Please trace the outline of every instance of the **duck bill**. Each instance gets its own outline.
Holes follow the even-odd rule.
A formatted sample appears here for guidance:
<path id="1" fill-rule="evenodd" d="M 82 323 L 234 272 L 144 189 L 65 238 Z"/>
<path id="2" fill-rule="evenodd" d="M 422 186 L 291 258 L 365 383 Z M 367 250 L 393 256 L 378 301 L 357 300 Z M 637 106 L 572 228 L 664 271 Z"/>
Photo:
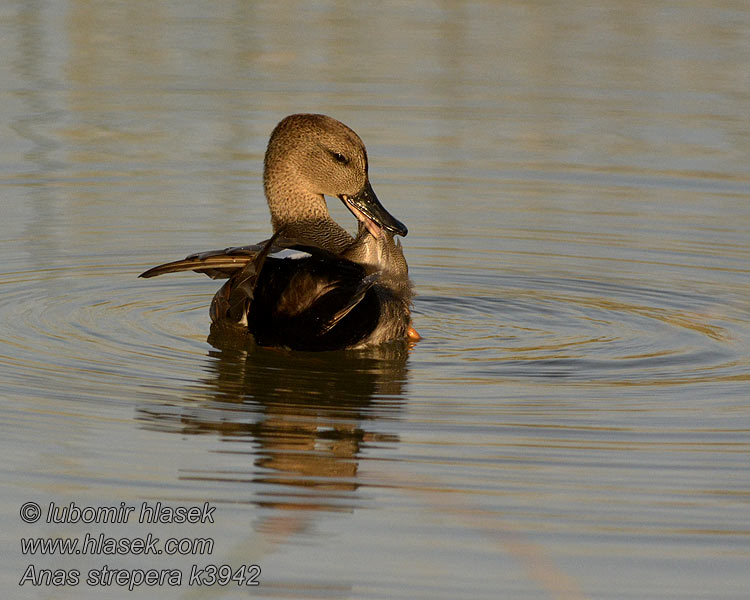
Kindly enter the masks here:
<path id="1" fill-rule="evenodd" d="M 408 232 L 407 227 L 388 212 L 379 201 L 368 181 L 360 192 L 353 196 L 341 195 L 339 197 L 351 211 L 359 221 L 363 222 L 371 234 L 377 238 L 383 229 L 397 235 L 406 236 Z"/>

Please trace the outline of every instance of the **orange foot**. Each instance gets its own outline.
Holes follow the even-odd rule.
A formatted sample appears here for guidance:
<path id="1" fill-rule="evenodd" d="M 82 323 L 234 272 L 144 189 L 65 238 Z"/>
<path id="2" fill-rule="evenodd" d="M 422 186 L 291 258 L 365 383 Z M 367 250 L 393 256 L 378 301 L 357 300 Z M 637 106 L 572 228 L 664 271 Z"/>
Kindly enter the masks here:
<path id="1" fill-rule="evenodd" d="M 422 339 L 422 337 L 413 327 L 409 327 L 409 328 L 407 332 L 407 337 L 409 341 L 416 342 Z"/>

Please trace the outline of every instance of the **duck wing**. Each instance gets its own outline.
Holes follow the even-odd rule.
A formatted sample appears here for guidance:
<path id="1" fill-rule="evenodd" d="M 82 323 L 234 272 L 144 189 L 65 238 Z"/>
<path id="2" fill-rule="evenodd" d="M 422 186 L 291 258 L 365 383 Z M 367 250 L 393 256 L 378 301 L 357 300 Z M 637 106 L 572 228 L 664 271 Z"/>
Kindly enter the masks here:
<path id="1" fill-rule="evenodd" d="M 336 255 L 326 250 L 306 244 L 301 244 L 296 239 L 281 237 L 280 230 L 268 240 L 255 244 L 201 252 L 191 254 L 183 259 L 162 264 L 149 269 L 138 276 L 142 278 L 149 278 L 169 273 L 188 271 L 203 273 L 214 279 L 228 279 L 254 261 L 259 254 L 265 251 L 265 256 L 287 250 L 294 250 L 327 257 L 335 257 Z"/>
<path id="2" fill-rule="evenodd" d="M 192 254 L 183 259 L 156 266 L 140 274 L 140 278 L 149 278 L 169 273 L 187 271 L 194 271 L 200 273 L 204 273 L 213 279 L 221 279 L 229 277 L 252 261 L 264 247 L 264 243 L 252 245 L 226 248 L 222 250 L 215 250 Z"/>
<path id="3" fill-rule="evenodd" d="M 266 259 L 279 235 L 278 233 L 271 238 L 248 258 L 246 264 L 240 269 L 234 269 L 229 279 L 215 295 L 211 303 L 210 314 L 213 321 L 228 317 L 234 321 L 246 323 L 247 312 L 254 296 L 259 277 Z"/>

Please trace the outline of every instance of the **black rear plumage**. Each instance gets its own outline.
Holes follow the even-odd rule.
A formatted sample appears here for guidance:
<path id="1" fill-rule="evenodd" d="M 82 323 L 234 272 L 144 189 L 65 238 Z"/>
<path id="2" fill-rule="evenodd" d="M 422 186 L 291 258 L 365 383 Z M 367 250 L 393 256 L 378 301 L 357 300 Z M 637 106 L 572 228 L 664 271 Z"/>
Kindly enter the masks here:
<path id="1" fill-rule="evenodd" d="M 260 272 L 254 292 L 254 298 L 248 302 L 247 327 L 259 345 L 282 346 L 297 350 L 328 350 L 359 345 L 377 326 L 380 319 L 380 305 L 374 285 L 376 277 L 368 276 L 362 266 L 343 259 L 333 260 L 314 255 L 307 258 L 291 259 L 268 259 Z"/>

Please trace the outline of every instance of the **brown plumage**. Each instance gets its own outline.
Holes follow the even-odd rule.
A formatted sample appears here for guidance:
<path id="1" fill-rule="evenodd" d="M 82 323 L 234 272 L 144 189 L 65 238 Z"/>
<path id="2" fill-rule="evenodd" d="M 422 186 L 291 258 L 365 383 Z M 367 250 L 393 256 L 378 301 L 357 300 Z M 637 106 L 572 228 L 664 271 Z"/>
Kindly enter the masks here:
<path id="1" fill-rule="evenodd" d="M 227 280 L 212 301 L 210 313 L 213 323 L 246 329 L 259 344 L 309 350 L 323 350 L 364 346 L 399 339 L 420 339 L 411 325 L 410 309 L 412 289 L 401 245 L 393 237 L 406 234 L 408 229 L 381 206 L 369 182 L 366 148 L 357 134 L 341 123 L 324 115 L 300 114 L 287 117 L 272 132 L 264 162 L 264 186 L 275 236 L 259 244 L 193 254 L 184 259 L 149 269 L 141 277 L 191 270 Z M 360 222 L 354 238 L 330 217 L 324 196 L 339 197 Z M 280 251 L 296 251 L 297 257 L 280 257 Z"/>

